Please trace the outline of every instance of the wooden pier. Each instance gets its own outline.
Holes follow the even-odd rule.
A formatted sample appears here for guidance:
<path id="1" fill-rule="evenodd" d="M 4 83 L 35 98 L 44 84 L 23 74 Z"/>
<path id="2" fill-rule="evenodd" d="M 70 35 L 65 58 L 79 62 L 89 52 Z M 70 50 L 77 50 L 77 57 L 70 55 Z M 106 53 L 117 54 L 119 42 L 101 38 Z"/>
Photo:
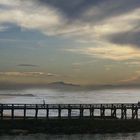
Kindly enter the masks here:
<path id="1" fill-rule="evenodd" d="M 135 104 L 129 103 L 124 103 L 126 104 L 119 103 L 121 104 L 0 104 L 0 118 L 1 120 L 6 119 L 25 119 L 23 120 L 30 119 L 52 119 L 50 118 L 59 119 L 71 119 L 75 118 L 80 119 L 87 118 L 91 118 L 96 119 L 94 118 L 103 119 L 139 119 L 139 113 L 140 107 L 138 104 L 134 103 Z M 27 116 L 27 111 L 34 111 L 34 115 L 32 116 Z M 43 116 L 39 116 L 39 111 L 41 111 L 46 114 Z M 50 111 L 55 112 L 53 117 L 50 115 Z M 17 115 L 14 113 L 16 112 L 20 112 L 19 111 L 24 113 Z M 79 113 L 75 113 L 73 116 L 72 110 L 73 111 L 75 110 Z M 64 111 L 65 109 L 65 116 L 62 115 L 62 111 Z M 98 115 L 94 112 L 97 111 L 99 112 Z M 83 113 L 86 111 L 88 111 L 88 113 Z M 116 112 L 118 112 L 119 110 L 120 114 Z M 128 115 L 128 111 L 129 113 L 129 118 Z M 9 113 L 4 113 L 7 112 Z"/>

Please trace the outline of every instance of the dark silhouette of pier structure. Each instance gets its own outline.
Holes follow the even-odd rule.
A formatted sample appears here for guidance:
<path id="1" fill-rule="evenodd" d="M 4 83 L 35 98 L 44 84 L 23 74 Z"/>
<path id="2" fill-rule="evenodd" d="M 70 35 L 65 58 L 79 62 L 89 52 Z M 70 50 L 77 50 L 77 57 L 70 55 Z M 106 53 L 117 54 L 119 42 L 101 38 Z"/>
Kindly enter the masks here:
<path id="1" fill-rule="evenodd" d="M 139 115 L 138 112 L 140 109 L 140 108 L 139 104 L 126 103 L 124 104 L 120 103 L 116 104 L 115 103 L 113 104 L 0 104 L 0 118 L 1 120 L 6 119 L 47 119 L 71 119 L 75 118 L 80 119 L 139 119 Z M 27 111 L 31 110 L 34 111 L 34 115 L 32 117 L 27 116 Z M 44 112 L 45 112 L 45 116 L 41 116 L 41 117 L 38 115 L 40 110 Z M 17 116 L 15 113 L 15 111 L 22 111 L 23 113 Z M 54 111 L 55 109 L 55 116 L 51 116 L 50 113 L 50 111 Z M 64 109 L 67 113 L 68 114 L 64 116 L 63 117 L 62 112 Z M 76 110 L 80 113 L 78 113 L 74 115 L 72 113 L 73 110 Z M 89 113 L 87 114 L 84 113 L 85 110 L 88 110 Z M 98 115 L 94 112 L 97 111 L 100 113 Z M 10 112 L 9 114 L 4 113 L 5 111 Z M 128 112 L 130 113 L 131 111 L 131 114 L 128 118 Z M 117 111 L 120 111 L 120 114 L 118 115 Z M 107 111 L 111 113 L 106 114 Z"/>

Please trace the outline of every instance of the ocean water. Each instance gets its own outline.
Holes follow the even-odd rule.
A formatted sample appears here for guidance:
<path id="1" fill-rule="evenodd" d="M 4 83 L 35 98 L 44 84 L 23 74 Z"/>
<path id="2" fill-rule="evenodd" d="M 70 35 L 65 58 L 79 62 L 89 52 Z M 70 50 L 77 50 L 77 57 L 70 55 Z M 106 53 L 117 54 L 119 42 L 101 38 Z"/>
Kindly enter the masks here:
<path id="1" fill-rule="evenodd" d="M 119 133 L 115 134 L 101 134 L 85 135 L 53 135 L 39 134 L 23 135 L 7 136 L 9 135 L 0 136 L 0 140 L 140 140 L 140 133 Z"/>
<path id="2" fill-rule="evenodd" d="M 45 102 L 49 104 L 50 103 L 72 103 L 70 104 L 79 103 L 121 103 L 137 103 L 140 99 L 140 89 L 109 89 L 101 90 L 83 91 L 77 91 L 73 92 L 69 91 L 62 91 L 46 89 L 28 89 L 24 90 L 0 90 L 0 103 L 43 103 L 43 100 L 45 100 Z"/>
<path id="3" fill-rule="evenodd" d="M 140 89 L 107 89 L 103 90 L 83 91 L 78 91 L 74 92 L 66 91 L 61 91 L 46 89 L 28 89 L 24 90 L 0 90 L 0 103 L 43 103 L 43 99 L 47 103 L 72 103 L 70 104 L 79 103 L 137 103 L 140 99 Z M 0 140 L 51 140 L 140 140 L 140 133 L 124 133 L 126 134 L 120 133 L 116 133 L 118 134 L 104 134 L 84 135 L 51 135 L 39 134 L 27 135 L 23 135 L 7 136 L 9 135 L 0 136 Z M 35 113 L 29 110 L 28 115 L 32 115 Z M 16 112 L 18 116 L 19 114 L 20 116 L 20 112 Z M 40 115 L 43 115 L 43 112 L 40 112 Z M 53 111 L 52 114 L 54 113 Z"/>

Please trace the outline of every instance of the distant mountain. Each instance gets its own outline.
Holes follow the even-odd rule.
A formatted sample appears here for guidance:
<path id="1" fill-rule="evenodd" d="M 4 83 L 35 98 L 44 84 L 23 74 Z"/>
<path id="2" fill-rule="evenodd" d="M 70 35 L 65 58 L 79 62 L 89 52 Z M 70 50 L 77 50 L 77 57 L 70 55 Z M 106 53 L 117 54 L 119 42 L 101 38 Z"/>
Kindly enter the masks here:
<path id="1" fill-rule="evenodd" d="M 59 82 L 54 82 L 46 84 L 47 83 L 41 84 L 43 83 L 37 84 L 39 83 L 35 84 L 36 83 L 30 84 L 15 83 L 5 82 L 0 82 L 0 89 L 4 90 L 5 89 L 21 89 L 38 88 L 45 88 L 57 90 L 74 91 L 85 91 L 89 90 L 87 91 L 97 90 L 112 89 L 116 89 L 125 88 L 129 89 L 130 88 L 140 88 L 140 84 L 125 84 L 121 85 L 117 84 L 115 85 L 111 84 L 101 85 L 78 85 L 70 83 L 66 83 L 62 81 L 57 81 Z"/>
<path id="2" fill-rule="evenodd" d="M 111 84 L 113 85 L 109 84 L 105 84 L 107 85 L 90 85 L 86 86 L 87 89 L 92 90 L 96 90 L 109 89 L 119 89 L 128 88 L 126 89 L 133 88 L 140 88 L 140 86 L 139 84 L 135 85 L 137 84 L 129 84 L 131 85 L 128 84 L 124 85 L 126 84 L 118 85 L 120 84 L 116 85 L 118 84 L 115 85 Z"/>
<path id="3" fill-rule="evenodd" d="M 70 88 L 74 89 L 72 88 L 77 88 L 81 86 L 73 84 L 69 83 L 66 83 L 61 81 L 59 82 L 55 82 L 47 84 L 46 87 L 50 88 L 54 88 L 55 90 L 55 88 L 60 89 L 69 89 L 67 88 L 71 89 Z"/>
<path id="4" fill-rule="evenodd" d="M 109 84 L 103 85 L 88 85 L 86 86 L 82 85 L 84 86 L 72 84 L 71 83 L 67 83 L 60 81 L 61 82 L 56 82 L 50 83 L 44 86 L 46 87 L 46 88 L 58 90 L 73 91 L 87 91 L 98 90 L 111 89 L 126 88 L 136 88 L 140 87 L 140 86 L 136 85 L 113 85 Z"/>

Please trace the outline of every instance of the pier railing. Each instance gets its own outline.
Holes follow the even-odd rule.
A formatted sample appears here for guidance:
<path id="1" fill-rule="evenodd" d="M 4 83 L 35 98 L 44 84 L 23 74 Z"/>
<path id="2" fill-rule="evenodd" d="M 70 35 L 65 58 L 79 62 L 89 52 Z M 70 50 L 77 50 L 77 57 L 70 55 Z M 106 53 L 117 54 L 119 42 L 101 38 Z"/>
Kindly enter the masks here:
<path id="1" fill-rule="evenodd" d="M 17 118 L 28 119 L 30 118 L 35 119 L 43 118 L 41 119 L 59 118 L 59 119 L 64 118 L 72 119 L 77 117 L 77 118 L 81 119 L 82 118 L 91 118 L 96 119 L 94 118 L 103 119 L 139 119 L 139 115 L 140 105 L 136 103 L 115 103 L 111 104 L 0 104 L 0 119 L 5 119 L 9 118 L 13 119 Z M 31 117 L 27 116 L 27 111 L 34 111 L 34 115 L 30 116 Z M 40 110 L 44 113 L 45 111 L 45 115 L 43 116 L 39 116 L 39 112 Z M 54 111 L 55 112 L 54 114 L 56 115 L 52 116 L 50 115 L 50 111 Z M 73 116 L 72 110 L 73 111 L 75 110 L 79 113 L 75 113 Z M 65 115 L 64 117 L 62 111 L 65 110 Z M 18 113 L 17 112 L 22 111 L 24 112 L 21 114 Z M 94 112 L 98 111 L 99 112 L 98 115 Z M 16 111 L 18 115 L 15 114 L 15 110 Z M 85 114 L 85 111 L 87 111 L 89 112 Z"/>

